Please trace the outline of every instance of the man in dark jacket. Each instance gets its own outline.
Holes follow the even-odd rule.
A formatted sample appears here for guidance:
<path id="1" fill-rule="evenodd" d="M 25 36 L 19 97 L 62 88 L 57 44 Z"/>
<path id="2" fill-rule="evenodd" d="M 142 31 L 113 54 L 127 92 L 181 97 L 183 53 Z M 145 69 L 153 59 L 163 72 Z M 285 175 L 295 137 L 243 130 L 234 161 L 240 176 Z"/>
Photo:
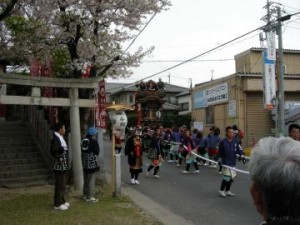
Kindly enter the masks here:
<path id="1" fill-rule="evenodd" d="M 229 126 L 227 127 L 226 128 L 226 138 L 220 141 L 219 146 L 219 157 L 220 155 L 222 165 L 226 166 L 228 166 L 223 169 L 224 170 L 223 174 L 223 178 L 221 183 L 221 187 L 219 191 L 220 196 L 223 197 L 230 196 L 234 196 L 235 194 L 230 191 L 231 185 L 233 181 L 233 180 L 236 176 L 236 172 L 228 167 L 235 167 L 236 165 L 236 156 L 237 154 L 242 157 L 243 157 L 244 153 L 239 144 L 235 139 L 234 136 L 234 132 L 233 127 Z"/>
<path id="2" fill-rule="evenodd" d="M 97 129 L 94 127 L 90 127 L 87 131 L 86 137 L 82 140 L 81 145 L 81 154 L 83 169 L 84 180 L 83 193 L 83 198 L 85 201 L 92 202 L 96 202 L 99 200 L 94 197 L 93 196 L 93 191 L 95 183 L 95 178 L 94 173 L 100 169 L 98 159 L 98 157 L 100 150 L 98 142 L 95 138 L 95 136 L 97 133 Z"/>
<path id="3" fill-rule="evenodd" d="M 65 125 L 61 123 L 58 123 L 54 125 L 54 133 L 51 142 L 50 150 L 51 154 L 53 157 L 53 168 L 55 180 L 54 201 L 54 209 L 59 210 L 66 210 L 68 209 L 70 205 L 69 203 L 65 201 L 65 197 L 64 197 L 66 189 L 66 174 L 69 168 L 68 169 L 67 154 L 68 148 L 66 142 L 63 137 L 65 133 Z"/>

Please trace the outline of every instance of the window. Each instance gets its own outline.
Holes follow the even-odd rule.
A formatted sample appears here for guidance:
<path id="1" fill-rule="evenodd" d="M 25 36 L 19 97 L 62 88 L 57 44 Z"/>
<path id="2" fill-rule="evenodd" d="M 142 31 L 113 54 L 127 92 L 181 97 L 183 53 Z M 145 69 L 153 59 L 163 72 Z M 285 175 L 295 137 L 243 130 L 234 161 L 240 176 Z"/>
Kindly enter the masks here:
<path id="1" fill-rule="evenodd" d="M 134 99 L 133 95 L 130 95 L 129 98 L 129 103 L 134 103 Z"/>
<path id="2" fill-rule="evenodd" d="M 214 106 L 209 106 L 205 108 L 205 112 L 206 124 L 214 124 Z"/>
<path id="3" fill-rule="evenodd" d="M 181 103 L 180 106 L 180 110 L 184 111 L 188 111 L 189 109 L 189 103 L 187 102 L 183 103 Z"/>

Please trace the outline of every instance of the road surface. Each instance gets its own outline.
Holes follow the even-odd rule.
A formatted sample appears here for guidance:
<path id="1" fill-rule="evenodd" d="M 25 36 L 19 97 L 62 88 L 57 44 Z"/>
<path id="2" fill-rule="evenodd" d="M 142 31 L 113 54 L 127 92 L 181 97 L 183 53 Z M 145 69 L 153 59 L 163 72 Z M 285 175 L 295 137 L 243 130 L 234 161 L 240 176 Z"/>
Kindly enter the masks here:
<path id="1" fill-rule="evenodd" d="M 212 225 L 216 224 L 229 225 L 238 224 L 247 225 L 260 224 L 261 220 L 260 216 L 256 211 L 251 199 L 249 192 L 250 179 L 248 174 L 239 174 L 232 185 L 231 191 L 237 195 L 232 197 L 221 198 L 218 194 L 222 177 L 215 168 L 211 168 L 206 166 L 200 166 L 200 174 L 193 174 L 193 166 L 190 167 L 191 174 L 182 174 L 183 167 L 177 167 L 175 163 L 164 162 L 159 172 L 160 178 L 154 178 L 151 173 L 147 178 L 145 171 L 147 160 L 144 160 L 144 172 L 139 176 L 140 185 L 129 185 L 130 175 L 126 157 L 122 154 L 121 158 L 122 178 L 122 192 L 130 190 L 129 194 L 143 196 L 152 202 L 140 201 L 144 209 L 148 209 L 144 204 L 149 205 L 153 203 L 158 204 L 160 208 L 157 213 L 158 214 L 164 210 L 166 210 L 164 214 L 166 217 L 165 221 L 172 220 L 172 214 L 174 218 L 169 224 L 174 224 L 177 220 L 177 224 L 181 224 L 180 218 L 190 224 L 205 225 L 209 224 Z M 105 169 L 109 174 L 111 170 L 111 142 L 105 137 L 104 146 L 104 153 Z M 241 169 L 247 170 L 247 166 L 240 163 L 236 166 Z M 161 218 L 163 215 L 159 215 Z"/>

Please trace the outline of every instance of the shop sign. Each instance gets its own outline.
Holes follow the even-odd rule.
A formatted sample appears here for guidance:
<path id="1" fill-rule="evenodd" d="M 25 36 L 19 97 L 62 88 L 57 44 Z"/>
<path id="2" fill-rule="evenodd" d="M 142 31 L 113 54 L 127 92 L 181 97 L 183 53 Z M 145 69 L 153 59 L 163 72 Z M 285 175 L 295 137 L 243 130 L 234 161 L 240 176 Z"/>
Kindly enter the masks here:
<path id="1" fill-rule="evenodd" d="M 196 92 L 194 96 L 194 108 L 201 108 L 222 103 L 228 101 L 228 84 L 226 83 L 225 83 L 200 91 Z"/>

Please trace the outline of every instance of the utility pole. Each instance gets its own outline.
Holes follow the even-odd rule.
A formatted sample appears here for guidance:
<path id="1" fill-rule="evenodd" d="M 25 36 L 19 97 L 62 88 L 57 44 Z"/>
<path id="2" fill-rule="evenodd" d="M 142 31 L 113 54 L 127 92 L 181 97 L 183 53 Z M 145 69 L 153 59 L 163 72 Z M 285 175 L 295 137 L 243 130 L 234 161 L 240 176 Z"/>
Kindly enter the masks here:
<path id="1" fill-rule="evenodd" d="M 283 63 L 283 51 L 282 36 L 282 32 L 281 13 L 281 8 L 279 7 L 277 7 L 277 16 L 278 24 L 277 29 L 278 41 L 278 45 L 279 73 L 279 94 L 278 98 L 279 102 L 279 136 L 284 136 L 285 124 L 284 116 L 285 112 L 285 107 L 284 88 L 284 72 L 285 74 Z"/>
<path id="2" fill-rule="evenodd" d="M 277 72 L 278 76 L 277 75 L 278 91 L 278 97 L 277 95 L 278 102 L 276 106 L 276 109 L 278 113 L 276 120 L 278 127 L 276 134 L 280 137 L 280 136 L 284 136 L 285 132 L 285 100 L 284 91 L 285 93 L 284 85 L 284 81 L 285 71 L 283 59 L 282 28 L 282 22 L 290 19 L 292 15 L 287 15 L 282 17 L 281 10 L 280 6 L 275 7 L 271 7 L 274 2 L 270 2 L 268 0 L 266 5 L 267 11 L 267 15 L 262 19 L 266 20 L 267 24 L 264 30 L 267 36 L 270 35 L 276 31 L 278 38 L 278 49 L 276 54 L 276 50 L 275 39 L 274 40 L 274 45 L 271 37 L 267 40 L 268 44 L 267 49 L 268 53 L 267 58 L 275 61 L 275 58 L 270 55 L 278 55 L 276 60 L 279 68 Z M 272 15 L 276 13 L 277 15 L 273 17 L 277 18 L 272 20 Z M 265 62 L 265 65 L 269 65 L 273 62 Z M 270 67 L 266 69 L 270 72 L 272 68 Z M 265 76 L 271 76 L 265 72 Z M 263 81 L 266 83 L 269 80 L 267 79 Z M 265 97 L 269 97 L 266 94 Z M 267 89 L 269 87 L 264 87 Z M 274 85 L 269 86 L 273 87 Z"/>

